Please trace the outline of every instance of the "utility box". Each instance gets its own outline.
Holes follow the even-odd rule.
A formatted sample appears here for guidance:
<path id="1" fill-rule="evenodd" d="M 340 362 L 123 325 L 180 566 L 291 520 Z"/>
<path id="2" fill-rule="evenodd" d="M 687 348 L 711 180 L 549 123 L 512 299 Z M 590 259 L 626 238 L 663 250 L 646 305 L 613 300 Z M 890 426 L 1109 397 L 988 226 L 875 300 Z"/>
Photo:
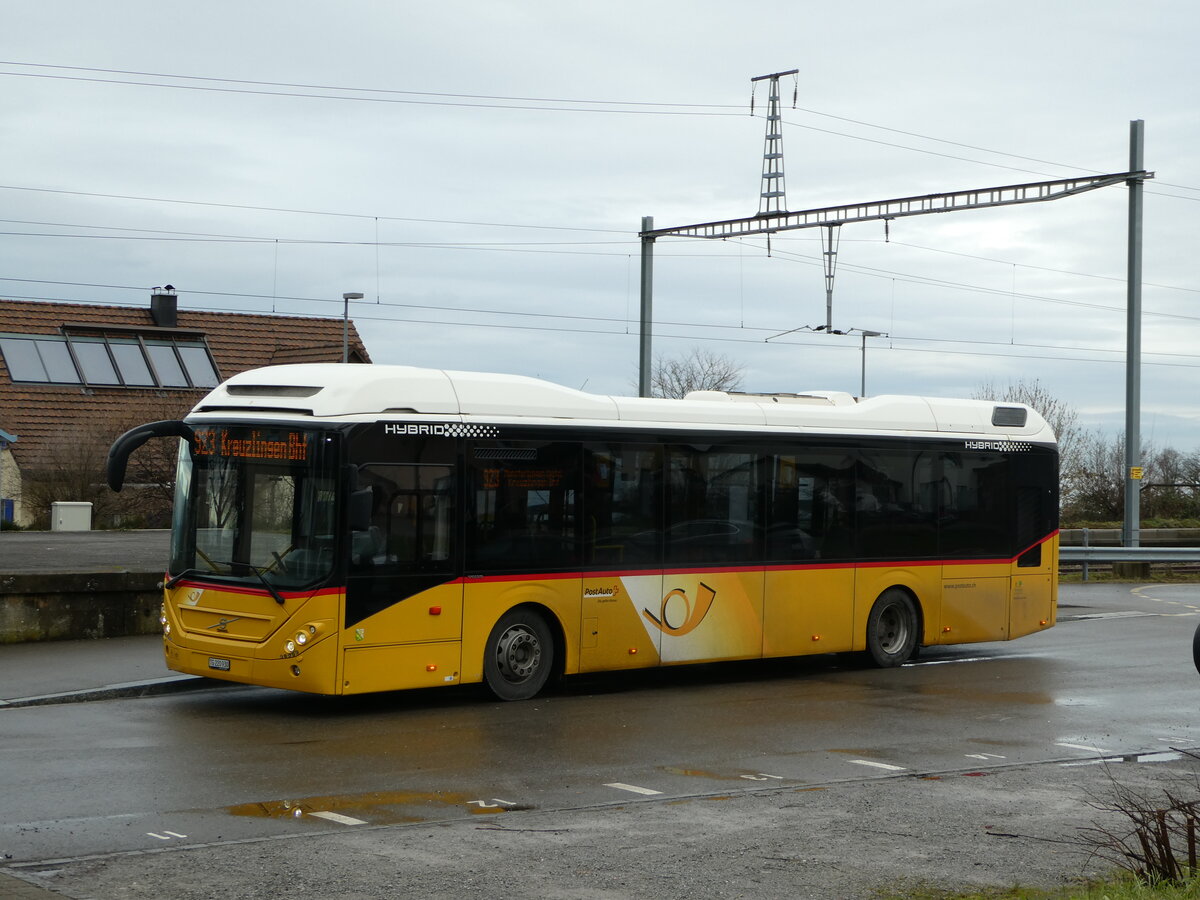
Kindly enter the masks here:
<path id="1" fill-rule="evenodd" d="M 92 502 L 53 502 L 51 514 L 51 531 L 90 531 L 92 522 Z"/>

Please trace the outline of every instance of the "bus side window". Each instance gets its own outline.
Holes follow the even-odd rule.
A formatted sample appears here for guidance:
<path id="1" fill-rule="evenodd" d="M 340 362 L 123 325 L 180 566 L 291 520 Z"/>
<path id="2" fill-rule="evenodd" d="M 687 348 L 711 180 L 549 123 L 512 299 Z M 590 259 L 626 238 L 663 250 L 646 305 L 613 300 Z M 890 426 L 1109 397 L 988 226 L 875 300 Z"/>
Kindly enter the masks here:
<path id="1" fill-rule="evenodd" d="M 941 480 L 941 457 L 933 452 L 916 452 L 912 450 L 870 450 L 861 454 L 856 491 L 856 527 L 859 543 L 859 552 L 865 559 L 914 558 L 930 557 L 936 554 L 938 512 L 946 503 L 947 486 Z"/>
<path id="2" fill-rule="evenodd" d="M 849 558 L 853 545 L 852 528 L 855 504 L 853 471 L 843 454 L 814 453 L 802 455 L 783 454 L 768 459 L 773 467 L 770 484 L 766 534 L 766 560 L 774 562 Z"/>
<path id="3" fill-rule="evenodd" d="M 468 567 L 475 571 L 550 570 L 569 568 L 578 565 L 577 499 L 580 476 L 580 444 L 564 443 L 537 445 L 472 446 L 469 451 Z"/>
<path id="4" fill-rule="evenodd" d="M 666 561 L 670 563 L 703 562 L 749 562 L 761 558 L 761 540 L 756 480 L 758 467 L 758 454 L 683 446 L 670 447 L 667 489 Z"/>
<path id="5" fill-rule="evenodd" d="M 993 452 L 952 452 L 944 454 L 942 471 L 948 497 L 940 511 L 939 524 L 939 554 L 945 558 L 1011 557 L 1009 530 L 1011 494 L 1008 458 Z"/>
<path id="6" fill-rule="evenodd" d="M 429 465 L 370 465 L 359 469 L 359 484 L 369 486 L 372 492 L 370 527 L 365 530 L 351 532 L 351 570 L 359 573 L 388 574 L 449 571 L 453 564 L 454 494 L 452 470 L 449 466 Z"/>
<path id="7" fill-rule="evenodd" d="M 601 445 L 585 449 L 584 511 L 587 517 L 584 524 L 585 562 L 592 565 L 652 565 L 661 561 L 662 485 L 662 453 L 659 447 L 624 445 Z"/>

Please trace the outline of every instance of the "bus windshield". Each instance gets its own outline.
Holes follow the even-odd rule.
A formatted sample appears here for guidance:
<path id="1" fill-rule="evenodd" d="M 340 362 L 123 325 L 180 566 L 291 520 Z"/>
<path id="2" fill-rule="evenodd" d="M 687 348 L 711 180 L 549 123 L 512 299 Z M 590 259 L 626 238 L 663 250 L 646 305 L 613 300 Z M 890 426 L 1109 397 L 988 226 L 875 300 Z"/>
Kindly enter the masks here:
<path id="1" fill-rule="evenodd" d="M 238 580 L 264 586 L 278 598 L 277 589 L 299 589 L 325 580 L 333 571 L 336 513 L 337 436 L 332 432 L 240 424 L 196 427 L 193 447 L 182 443 L 177 473 L 170 571 L 174 578 L 185 574 Z"/>

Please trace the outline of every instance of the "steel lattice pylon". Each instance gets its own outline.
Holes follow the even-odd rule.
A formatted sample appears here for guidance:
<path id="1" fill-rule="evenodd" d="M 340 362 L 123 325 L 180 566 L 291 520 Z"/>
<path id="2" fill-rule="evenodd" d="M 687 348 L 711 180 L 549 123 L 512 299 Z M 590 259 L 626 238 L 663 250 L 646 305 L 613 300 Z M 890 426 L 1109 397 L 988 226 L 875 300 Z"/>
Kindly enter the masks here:
<path id="1" fill-rule="evenodd" d="M 759 215 L 782 212 L 786 210 L 786 187 L 785 182 L 782 123 L 779 82 L 780 77 L 787 75 L 796 75 L 796 69 L 753 78 L 752 84 L 766 79 L 769 84 L 759 210 Z"/>

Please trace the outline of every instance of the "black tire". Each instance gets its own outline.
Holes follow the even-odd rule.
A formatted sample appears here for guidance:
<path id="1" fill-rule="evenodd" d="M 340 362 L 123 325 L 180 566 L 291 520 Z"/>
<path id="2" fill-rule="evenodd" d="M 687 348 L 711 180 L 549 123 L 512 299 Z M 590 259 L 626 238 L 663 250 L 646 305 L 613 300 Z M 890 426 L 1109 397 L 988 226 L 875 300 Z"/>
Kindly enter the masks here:
<path id="1" fill-rule="evenodd" d="M 1198 672 L 1200 672 L 1200 626 L 1198 626 L 1194 635 L 1193 642 L 1193 661 Z"/>
<path id="2" fill-rule="evenodd" d="M 919 621 L 913 600 L 905 591 L 893 588 L 884 592 L 876 601 L 867 620 L 866 637 L 867 650 L 871 660 L 877 667 L 894 667 L 902 665 L 914 655 L 918 644 L 919 632 Z"/>
<path id="3" fill-rule="evenodd" d="M 509 612 L 493 628 L 486 645 L 483 666 L 484 678 L 488 687 L 497 698 L 508 701 L 525 700 L 536 696 L 545 685 L 553 668 L 555 648 L 550 630 L 542 616 L 530 610 L 517 609 Z"/>

